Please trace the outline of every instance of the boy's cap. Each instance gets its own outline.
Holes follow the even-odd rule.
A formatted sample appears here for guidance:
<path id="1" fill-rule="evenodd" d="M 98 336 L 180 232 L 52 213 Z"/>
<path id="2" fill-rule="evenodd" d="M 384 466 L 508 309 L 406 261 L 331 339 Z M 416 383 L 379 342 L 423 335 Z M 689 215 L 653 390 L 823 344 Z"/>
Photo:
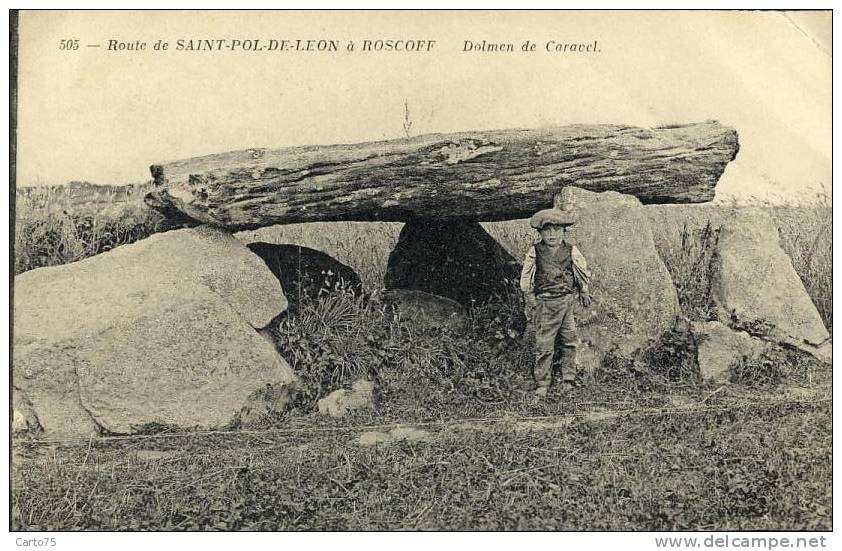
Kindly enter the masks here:
<path id="1" fill-rule="evenodd" d="M 564 226 L 572 226 L 575 222 L 574 217 L 572 213 L 568 211 L 563 211 L 556 208 L 552 208 L 539 211 L 532 216 L 530 220 L 530 226 L 538 230 L 549 224 Z"/>

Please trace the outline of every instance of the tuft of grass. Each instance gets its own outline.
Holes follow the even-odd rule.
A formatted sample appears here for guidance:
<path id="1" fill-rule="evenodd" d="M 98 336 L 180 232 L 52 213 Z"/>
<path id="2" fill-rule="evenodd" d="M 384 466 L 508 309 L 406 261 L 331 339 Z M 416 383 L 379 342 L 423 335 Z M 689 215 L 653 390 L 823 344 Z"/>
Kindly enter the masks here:
<path id="1" fill-rule="evenodd" d="M 730 382 L 757 389 L 777 387 L 783 383 L 790 383 L 802 386 L 811 386 L 814 373 L 827 372 L 826 368 L 817 360 L 806 353 L 790 347 L 770 345 L 762 354 L 754 358 L 744 356 L 740 358 L 730 367 L 729 374 Z"/>
<path id="2" fill-rule="evenodd" d="M 700 320 L 716 319 L 716 306 L 712 296 L 712 287 L 719 230 L 709 222 L 700 229 L 694 229 L 685 224 L 681 232 L 680 242 L 675 246 L 664 251 L 662 258 L 672 277 L 683 314 L 691 319 Z"/>

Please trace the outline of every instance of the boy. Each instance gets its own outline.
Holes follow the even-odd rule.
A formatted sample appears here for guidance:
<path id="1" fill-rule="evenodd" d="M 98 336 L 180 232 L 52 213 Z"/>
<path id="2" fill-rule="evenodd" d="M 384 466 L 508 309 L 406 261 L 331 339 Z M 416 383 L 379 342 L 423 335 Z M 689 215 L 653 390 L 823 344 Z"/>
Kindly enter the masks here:
<path id="1" fill-rule="evenodd" d="M 575 356 L 577 341 L 574 308 L 577 301 L 585 307 L 589 307 L 591 300 L 588 289 L 590 275 L 584 258 L 577 248 L 565 241 L 565 230 L 574 223 L 572 212 L 558 208 L 538 211 L 530 220 L 530 225 L 539 232 L 540 237 L 530 249 L 524 260 L 520 283 L 526 302 L 527 319 L 534 322 L 536 337 L 536 361 L 534 372 L 536 387 L 535 394 L 539 397 L 546 396 L 552 381 L 552 366 L 556 339 L 559 335 L 562 347 L 561 363 L 562 391 L 568 391 L 572 388 L 576 373 Z M 529 315 L 534 306 L 534 315 Z"/>

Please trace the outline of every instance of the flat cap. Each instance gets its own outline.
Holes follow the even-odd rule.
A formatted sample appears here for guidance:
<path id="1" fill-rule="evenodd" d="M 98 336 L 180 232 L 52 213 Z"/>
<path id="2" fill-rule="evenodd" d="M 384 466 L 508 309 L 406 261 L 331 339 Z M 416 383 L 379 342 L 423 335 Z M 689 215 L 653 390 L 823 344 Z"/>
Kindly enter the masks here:
<path id="1" fill-rule="evenodd" d="M 548 224 L 567 226 L 573 225 L 575 221 L 572 211 L 566 211 L 555 208 L 549 208 L 537 212 L 530 218 L 530 225 L 534 228 L 539 230 Z"/>

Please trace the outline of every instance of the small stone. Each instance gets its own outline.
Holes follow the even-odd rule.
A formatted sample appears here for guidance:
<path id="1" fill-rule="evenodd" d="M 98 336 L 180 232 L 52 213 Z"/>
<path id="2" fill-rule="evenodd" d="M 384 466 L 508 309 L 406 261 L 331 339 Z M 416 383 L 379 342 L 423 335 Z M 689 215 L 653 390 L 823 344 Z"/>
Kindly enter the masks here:
<path id="1" fill-rule="evenodd" d="M 424 327 L 446 327 L 458 332 L 464 330 L 468 321 L 467 312 L 462 305 L 451 299 L 416 290 L 398 289 L 384 291 L 383 296 L 384 302 L 393 306 L 403 319 L 411 320 L 414 325 Z"/>
<path id="2" fill-rule="evenodd" d="M 431 435 L 429 432 L 423 430 L 410 427 L 395 427 L 389 433 L 394 440 L 399 441 L 419 441 L 428 440 Z"/>
<path id="3" fill-rule="evenodd" d="M 727 383 L 730 375 L 730 369 L 739 361 L 744 359 L 751 360 L 759 358 L 768 348 L 769 344 L 742 331 L 735 331 L 717 321 L 709 322 L 693 322 L 691 325 L 693 333 L 696 337 L 698 350 L 697 355 L 700 372 L 703 379 L 718 383 Z"/>
<path id="4" fill-rule="evenodd" d="M 381 444 L 389 444 L 393 439 L 391 435 L 387 433 L 375 431 L 369 431 L 361 434 L 357 441 L 358 445 L 362 447 L 372 447 Z"/>
<path id="5" fill-rule="evenodd" d="M 29 429 L 28 424 L 24 415 L 16 409 L 14 409 L 13 412 L 12 433 L 18 433 L 25 432 Z"/>
<path id="6" fill-rule="evenodd" d="M 345 389 L 340 389 L 333 392 L 318 401 L 318 410 L 321 415 L 327 415 L 336 418 L 343 417 L 352 412 L 367 409 L 372 409 L 374 406 L 374 386 L 372 382 L 367 380 L 361 379 L 354 383 L 351 390 Z"/>

